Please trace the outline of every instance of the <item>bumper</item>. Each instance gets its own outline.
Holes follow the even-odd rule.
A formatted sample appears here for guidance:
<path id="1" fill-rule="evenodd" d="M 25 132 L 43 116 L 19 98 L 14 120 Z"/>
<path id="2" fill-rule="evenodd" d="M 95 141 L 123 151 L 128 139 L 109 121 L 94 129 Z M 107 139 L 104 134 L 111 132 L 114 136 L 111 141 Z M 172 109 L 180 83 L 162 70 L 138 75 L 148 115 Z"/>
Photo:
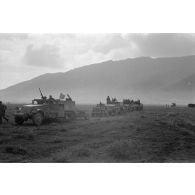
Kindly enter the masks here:
<path id="1" fill-rule="evenodd" d="M 14 117 L 17 118 L 22 118 L 24 120 L 28 120 L 30 118 L 28 114 L 24 113 L 20 113 L 16 112 L 15 114 L 14 112 Z"/>

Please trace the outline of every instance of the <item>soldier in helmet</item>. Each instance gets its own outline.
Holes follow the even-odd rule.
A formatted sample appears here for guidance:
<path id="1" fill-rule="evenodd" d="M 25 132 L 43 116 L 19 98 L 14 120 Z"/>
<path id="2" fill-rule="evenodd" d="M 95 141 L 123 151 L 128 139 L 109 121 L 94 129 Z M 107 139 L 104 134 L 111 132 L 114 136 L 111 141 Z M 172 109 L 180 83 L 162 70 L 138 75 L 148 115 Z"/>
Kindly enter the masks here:
<path id="1" fill-rule="evenodd" d="M 8 123 L 8 118 L 6 118 L 5 113 L 7 108 L 6 105 L 2 104 L 2 101 L 0 101 L 0 124 L 2 124 L 2 118 L 6 120 Z"/>
<path id="2" fill-rule="evenodd" d="M 51 104 L 55 103 L 55 99 L 51 96 L 53 95 L 50 95 L 48 100 L 50 104 L 51 102 Z"/>

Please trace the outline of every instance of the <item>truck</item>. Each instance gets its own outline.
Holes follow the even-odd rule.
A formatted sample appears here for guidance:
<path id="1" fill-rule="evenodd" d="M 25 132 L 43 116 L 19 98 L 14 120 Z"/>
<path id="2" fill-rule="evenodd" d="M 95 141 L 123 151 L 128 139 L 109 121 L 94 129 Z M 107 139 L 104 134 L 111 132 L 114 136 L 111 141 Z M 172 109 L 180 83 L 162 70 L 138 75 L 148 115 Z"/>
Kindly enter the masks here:
<path id="1" fill-rule="evenodd" d="M 125 99 L 121 102 L 118 102 L 116 98 L 112 98 L 112 101 L 108 95 L 107 99 L 107 103 L 106 104 L 102 103 L 101 102 L 94 107 L 93 107 L 91 116 L 94 117 L 100 117 L 111 116 L 124 114 L 133 111 L 142 111 L 143 109 L 143 105 L 140 101 L 140 100 L 135 101 L 127 99 Z"/>
<path id="2" fill-rule="evenodd" d="M 51 119 L 64 119 L 67 121 L 75 120 L 77 117 L 87 119 L 87 116 L 85 112 L 77 109 L 75 102 L 75 101 L 72 100 L 68 93 L 66 99 L 55 99 L 51 96 L 50 95 L 48 99 L 45 95 L 44 97 L 40 88 L 39 89 L 41 95 L 41 99 L 33 99 L 31 104 L 24 105 L 21 107 L 17 107 L 15 113 L 14 112 L 15 123 L 19 125 L 21 125 L 26 121 L 31 120 L 34 124 L 38 126 L 42 124 L 44 120 Z"/>

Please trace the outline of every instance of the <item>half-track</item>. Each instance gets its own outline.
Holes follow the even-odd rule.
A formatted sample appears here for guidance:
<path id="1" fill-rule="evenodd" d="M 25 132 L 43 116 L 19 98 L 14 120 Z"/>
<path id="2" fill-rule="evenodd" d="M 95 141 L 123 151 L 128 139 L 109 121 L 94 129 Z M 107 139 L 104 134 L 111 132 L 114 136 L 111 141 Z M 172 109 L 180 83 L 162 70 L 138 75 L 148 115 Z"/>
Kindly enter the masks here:
<path id="1" fill-rule="evenodd" d="M 25 121 L 32 120 L 35 125 L 40 125 L 42 124 L 44 120 L 51 119 L 56 119 L 58 118 L 68 120 L 73 120 L 77 118 L 78 117 L 82 117 L 86 119 L 87 117 L 86 113 L 83 111 L 77 110 L 76 106 L 75 101 L 73 101 L 71 97 L 67 94 L 67 98 L 65 99 L 55 99 L 51 96 L 48 98 L 42 94 L 41 90 L 39 89 L 41 94 L 41 98 L 39 99 L 33 99 L 31 104 L 25 105 L 21 107 L 17 107 L 15 112 L 14 114 L 15 122 L 20 125 L 24 123 Z"/>

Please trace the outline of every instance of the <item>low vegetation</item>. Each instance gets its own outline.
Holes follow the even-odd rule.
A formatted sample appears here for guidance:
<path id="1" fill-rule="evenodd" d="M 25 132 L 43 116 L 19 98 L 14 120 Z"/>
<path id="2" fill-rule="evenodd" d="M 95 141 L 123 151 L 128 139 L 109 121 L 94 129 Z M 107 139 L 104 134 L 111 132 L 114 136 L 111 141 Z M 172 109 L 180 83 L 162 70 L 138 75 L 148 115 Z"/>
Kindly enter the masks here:
<path id="1" fill-rule="evenodd" d="M 195 157 L 194 153 L 195 149 L 195 109 L 184 108 L 147 107 L 141 112 L 132 112 L 122 116 L 118 116 L 98 118 L 89 118 L 89 120 L 77 120 L 72 122 L 52 121 L 46 123 L 39 127 L 33 126 L 29 121 L 21 126 L 15 125 L 12 115 L 13 107 L 9 106 L 8 114 L 10 119 L 10 123 L 4 123 L 0 128 L 0 162 L 56 162 L 60 163 L 83 162 L 195 162 Z M 91 108 L 90 106 L 83 106 L 84 109 L 89 113 Z"/>

